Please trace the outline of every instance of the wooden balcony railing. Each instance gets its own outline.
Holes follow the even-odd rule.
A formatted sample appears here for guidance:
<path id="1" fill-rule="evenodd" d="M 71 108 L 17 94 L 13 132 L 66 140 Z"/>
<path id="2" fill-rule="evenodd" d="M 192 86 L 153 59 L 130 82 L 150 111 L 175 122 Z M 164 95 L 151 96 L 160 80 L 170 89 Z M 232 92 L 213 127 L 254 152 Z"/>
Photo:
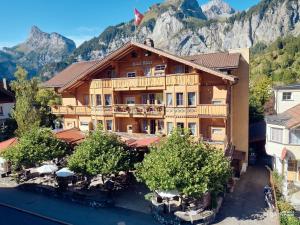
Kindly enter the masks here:
<path id="1" fill-rule="evenodd" d="M 91 107 L 87 106 L 53 106 L 52 105 L 51 110 L 53 114 L 62 115 L 90 115 L 91 113 Z"/>
<path id="2" fill-rule="evenodd" d="M 200 80 L 199 75 L 195 73 L 189 74 L 173 74 L 162 76 L 156 76 L 146 77 L 140 76 L 132 78 L 125 78 L 103 79 L 96 79 L 92 81 L 90 88 L 92 89 L 107 88 L 111 88 L 115 90 L 131 90 L 154 89 L 165 89 L 166 86 L 183 85 L 192 85 L 199 84 Z"/>
<path id="3" fill-rule="evenodd" d="M 204 104 L 200 104 L 200 105 L 193 107 L 179 107 L 181 106 L 175 107 L 167 107 L 166 110 L 166 115 L 171 116 L 198 116 L 217 117 L 226 117 L 228 114 L 228 106 L 226 105 L 222 105 Z"/>
<path id="4" fill-rule="evenodd" d="M 113 106 L 92 106 L 91 109 L 91 113 L 94 115 L 112 115 L 113 112 L 112 107 Z"/>
<path id="5" fill-rule="evenodd" d="M 123 116 L 130 117 L 128 116 L 139 117 L 163 117 L 165 113 L 165 108 L 163 105 L 159 105 L 139 104 L 135 104 L 133 105 L 114 105 L 113 108 L 113 113 L 117 116 Z"/>
<path id="6" fill-rule="evenodd" d="M 224 104 L 225 105 L 220 105 L 206 104 L 202 104 L 197 107 L 197 111 L 199 115 L 216 116 L 227 116 L 228 114 L 228 105 Z"/>

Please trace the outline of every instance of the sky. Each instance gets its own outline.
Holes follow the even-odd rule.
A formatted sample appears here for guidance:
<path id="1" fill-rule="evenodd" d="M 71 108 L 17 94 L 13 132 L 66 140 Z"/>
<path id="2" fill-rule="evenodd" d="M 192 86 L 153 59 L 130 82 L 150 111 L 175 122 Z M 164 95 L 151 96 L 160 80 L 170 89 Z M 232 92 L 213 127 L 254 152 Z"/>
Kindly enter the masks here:
<path id="1" fill-rule="evenodd" d="M 133 11 L 136 7 L 140 12 L 145 12 L 152 4 L 163 2 L 163 0 L 0 0 L 0 47 L 10 47 L 22 42 L 27 39 L 31 27 L 34 25 L 38 26 L 41 30 L 49 33 L 56 32 L 61 34 L 75 41 L 76 45 L 78 45 L 85 41 L 97 36 L 108 26 L 128 21 L 134 18 Z M 259 2 L 259 0 L 226 0 L 231 6 L 238 10 L 245 10 Z M 209 1 L 207 0 L 198 0 L 200 5 Z"/>

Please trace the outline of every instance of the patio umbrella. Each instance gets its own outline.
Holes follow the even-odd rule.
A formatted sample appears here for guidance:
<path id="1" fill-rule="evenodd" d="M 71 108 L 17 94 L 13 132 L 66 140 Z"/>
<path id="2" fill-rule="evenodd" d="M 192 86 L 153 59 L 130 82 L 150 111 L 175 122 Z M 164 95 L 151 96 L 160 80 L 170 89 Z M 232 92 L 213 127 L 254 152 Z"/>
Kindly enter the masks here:
<path id="1" fill-rule="evenodd" d="M 47 174 L 52 173 L 58 170 L 57 166 L 55 165 L 50 164 L 48 165 L 44 165 L 40 167 L 39 167 L 35 170 L 40 174 Z"/>
<path id="2" fill-rule="evenodd" d="M 74 172 L 65 167 L 66 168 L 63 168 L 55 173 L 57 174 L 56 175 L 59 177 L 69 177 L 74 175 Z"/>

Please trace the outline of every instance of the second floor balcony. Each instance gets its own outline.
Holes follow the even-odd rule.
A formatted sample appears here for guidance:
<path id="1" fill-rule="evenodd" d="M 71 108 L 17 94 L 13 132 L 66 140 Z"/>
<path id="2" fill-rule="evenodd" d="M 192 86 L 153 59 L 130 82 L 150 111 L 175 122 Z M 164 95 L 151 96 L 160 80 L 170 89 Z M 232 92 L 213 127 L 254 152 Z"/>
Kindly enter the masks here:
<path id="1" fill-rule="evenodd" d="M 53 114 L 60 115 L 97 115 L 102 116 L 107 115 L 111 116 L 114 115 L 117 117 L 129 117 L 152 118 L 164 118 L 165 116 L 170 117 L 200 117 L 204 118 L 211 117 L 222 118 L 228 116 L 228 105 L 224 104 L 225 105 L 202 104 L 192 107 L 167 107 L 163 104 L 157 105 L 159 104 L 115 104 L 111 106 L 52 106 L 51 109 Z"/>

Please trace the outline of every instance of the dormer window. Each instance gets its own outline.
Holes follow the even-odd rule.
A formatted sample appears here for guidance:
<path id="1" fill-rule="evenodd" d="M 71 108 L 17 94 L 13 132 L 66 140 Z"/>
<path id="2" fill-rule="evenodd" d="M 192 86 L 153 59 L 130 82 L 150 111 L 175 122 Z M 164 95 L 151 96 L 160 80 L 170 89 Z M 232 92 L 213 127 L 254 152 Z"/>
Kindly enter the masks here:
<path id="1" fill-rule="evenodd" d="M 133 58 L 137 58 L 138 56 L 137 52 L 136 51 L 132 51 L 131 54 L 132 59 Z"/>

